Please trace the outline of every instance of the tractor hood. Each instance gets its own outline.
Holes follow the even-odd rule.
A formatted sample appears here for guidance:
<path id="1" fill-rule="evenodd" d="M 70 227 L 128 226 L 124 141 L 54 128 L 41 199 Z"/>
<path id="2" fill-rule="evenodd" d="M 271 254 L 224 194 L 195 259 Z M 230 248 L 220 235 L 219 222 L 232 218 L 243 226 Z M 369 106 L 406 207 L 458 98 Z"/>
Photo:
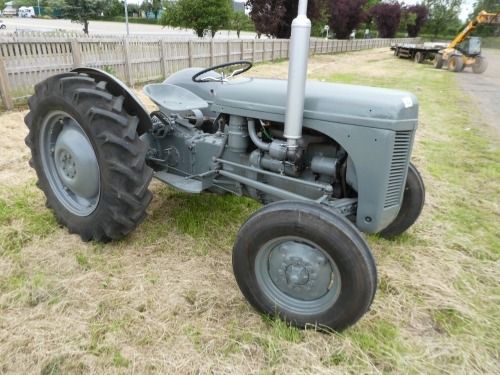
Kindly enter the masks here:
<path id="1" fill-rule="evenodd" d="M 348 124 L 375 128 L 395 130 L 413 130 L 417 127 L 418 107 L 417 98 L 411 93 L 398 90 L 311 81 L 307 81 L 306 86 L 304 109 L 304 124 L 309 120 L 315 120 Z M 287 87 L 287 80 L 249 78 L 238 78 L 216 89 L 212 110 L 222 113 L 232 114 L 265 120 L 284 122 Z"/>

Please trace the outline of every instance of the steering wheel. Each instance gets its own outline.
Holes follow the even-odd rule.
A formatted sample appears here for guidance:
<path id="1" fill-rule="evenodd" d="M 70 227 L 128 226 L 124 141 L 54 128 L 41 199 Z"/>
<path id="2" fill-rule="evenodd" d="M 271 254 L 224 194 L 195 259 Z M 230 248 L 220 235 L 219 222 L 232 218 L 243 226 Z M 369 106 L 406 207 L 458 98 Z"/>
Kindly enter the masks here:
<path id="1" fill-rule="evenodd" d="M 252 62 L 248 61 L 235 61 L 216 65 L 200 71 L 194 75 L 193 74 L 192 80 L 197 83 L 214 82 L 227 82 L 228 79 L 245 72 L 249 70 L 253 66 Z M 214 71 L 218 69 L 223 69 L 221 75 L 218 77 L 206 76 L 208 77 L 198 78 L 198 77 L 211 71 Z M 243 67 L 234 70 L 226 76 L 225 69 L 224 69 L 234 65 L 242 65 Z"/>

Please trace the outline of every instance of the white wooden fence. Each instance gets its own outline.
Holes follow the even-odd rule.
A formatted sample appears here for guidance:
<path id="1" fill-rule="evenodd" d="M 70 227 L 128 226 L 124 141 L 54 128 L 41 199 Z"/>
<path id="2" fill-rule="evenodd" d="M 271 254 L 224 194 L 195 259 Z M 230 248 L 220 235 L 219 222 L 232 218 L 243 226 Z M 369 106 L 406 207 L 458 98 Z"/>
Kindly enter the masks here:
<path id="1" fill-rule="evenodd" d="M 24 103 L 33 92 L 33 86 L 49 76 L 83 66 L 99 68 L 110 72 L 130 86 L 150 81 L 160 80 L 181 69 L 194 66 L 205 67 L 230 61 L 249 60 L 255 63 L 288 58 L 290 41 L 278 39 L 176 40 L 155 37 L 100 37 L 54 36 L 40 35 L 38 36 L 16 36 L 0 38 L 0 107 L 11 109 L 15 103 Z M 391 43 L 411 42 L 416 43 L 415 39 L 380 39 L 336 40 L 310 39 L 310 54 L 324 54 L 382 47 L 389 47 Z"/>

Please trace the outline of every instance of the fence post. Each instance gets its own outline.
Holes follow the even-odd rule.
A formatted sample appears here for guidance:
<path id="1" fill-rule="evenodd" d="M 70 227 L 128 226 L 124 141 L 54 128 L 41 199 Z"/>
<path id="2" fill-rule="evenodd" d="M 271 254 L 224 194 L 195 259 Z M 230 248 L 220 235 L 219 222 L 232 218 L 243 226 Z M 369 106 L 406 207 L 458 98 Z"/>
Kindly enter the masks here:
<path id="1" fill-rule="evenodd" d="M 159 40 L 160 46 L 160 51 L 162 62 L 163 74 L 163 76 L 165 79 L 168 75 L 167 59 L 167 55 L 166 46 L 162 38 Z"/>
<path id="2" fill-rule="evenodd" d="M 188 53 L 189 63 L 189 67 L 193 67 L 193 41 L 191 40 L 189 40 L 188 45 Z"/>
<path id="3" fill-rule="evenodd" d="M 215 53 L 214 38 L 212 37 L 210 44 L 210 66 L 214 66 L 215 64 Z"/>
<path id="4" fill-rule="evenodd" d="M 227 50 L 228 48 L 227 55 L 227 61 L 230 62 L 231 60 L 231 43 L 230 39 L 228 39 L 227 44 Z"/>
<path id="5" fill-rule="evenodd" d="M 128 40 L 125 36 L 124 38 L 124 42 L 125 64 L 125 70 L 127 82 L 129 86 L 133 86 L 134 84 L 132 73 L 131 65 L 129 55 L 129 44 Z"/>
<path id="6" fill-rule="evenodd" d="M 81 56 L 80 49 L 80 45 L 77 39 L 72 37 L 71 41 L 71 45 L 73 62 L 73 68 L 76 68 L 82 66 Z"/>
<path id="7" fill-rule="evenodd" d="M 253 54 L 252 59 L 253 61 L 251 62 L 255 63 L 256 61 L 256 41 L 254 38 L 253 43 Z"/>
<path id="8" fill-rule="evenodd" d="M 13 103 L 11 96 L 11 91 L 10 84 L 8 80 L 8 76 L 5 67 L 3 58 L 0 52 L 0 93 L 2 97 L 3 102 L 6 108 L 9 110 L 14 108 Z"/>
<path id="9" fill-rule="evenodd" d="M 244 60 L 244 42 L 242 38 L 241 41 L 241 60 Z"/>

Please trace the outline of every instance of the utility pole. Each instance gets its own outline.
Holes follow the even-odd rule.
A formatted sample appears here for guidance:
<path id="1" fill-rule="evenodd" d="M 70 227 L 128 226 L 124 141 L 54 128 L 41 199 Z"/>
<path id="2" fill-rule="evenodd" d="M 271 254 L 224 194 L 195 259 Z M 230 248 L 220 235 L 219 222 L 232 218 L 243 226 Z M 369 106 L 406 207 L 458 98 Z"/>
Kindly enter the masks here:
<path id="1" fill-rule="evenodd" d="M 128 16 L 127 4 L 127 0 L 124 0 L 125 17 L 126 25 L 126 32 L 127 36 L 129 35 L 129 31 Z"/>

